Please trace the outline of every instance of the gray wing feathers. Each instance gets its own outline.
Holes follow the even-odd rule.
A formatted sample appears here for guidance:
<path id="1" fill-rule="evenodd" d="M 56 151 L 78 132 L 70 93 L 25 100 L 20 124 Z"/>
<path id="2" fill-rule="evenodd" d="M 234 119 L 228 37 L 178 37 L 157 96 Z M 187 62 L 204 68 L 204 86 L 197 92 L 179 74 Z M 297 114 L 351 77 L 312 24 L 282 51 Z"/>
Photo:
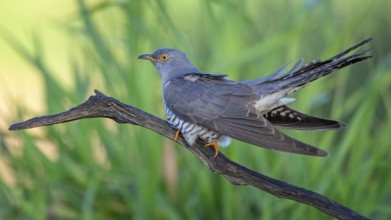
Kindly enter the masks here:
<path id="1" fill-rule="evenodd" d="M 163 87 L 166 106 L 179 117 L 186 121 L 192 122 L 230 137 L 255 145 L 275 150 L 308 155 L 326 156 L 327 153 L 312 146 L 301 142 L 283 134 L 274 128 L 272 124 L 256 111 L 252 104 L 259 99 L 259 95 L 255 94 L 252 88 L 246 85 L 238 83 L 233 85 L 232 81 L 224 80 L 218 80 L 203 78 L 193 81 L 186 80 L 182 77 L 176 77 Z"/>
<path id="2" fill-rule="evenodd" d="M 258 146 L 264 147 L 273 150 L 281 151 L 300 154 L 309 155 L 325 156 L 328 154 L 324 151 L 316 148 L 312 146 L 299 141 L 292 138 L 286 135 L 281 133 L 273 127 L 270 123 L 265 120 L 266 126 L 261 128 L 257 127 L 252 127 L 247 124 L 240 123 L 236 120 L 223 120 L 217 119 L 219 127 L 223 128 L 220 132 L 225 135 L 248 143 Z"/>

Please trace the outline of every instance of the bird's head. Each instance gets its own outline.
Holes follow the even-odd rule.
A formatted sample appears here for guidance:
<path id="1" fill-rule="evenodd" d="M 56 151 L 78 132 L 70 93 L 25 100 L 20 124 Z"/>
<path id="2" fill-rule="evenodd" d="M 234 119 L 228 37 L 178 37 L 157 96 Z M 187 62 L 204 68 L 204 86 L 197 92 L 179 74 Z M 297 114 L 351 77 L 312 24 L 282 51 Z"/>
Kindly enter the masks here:
<path id="1" fill-rule="evenodd" d="M 162 48 L 157 50 L 152 54 L 147 54 L 141 55 L 137 58 L 148 60 L 152 62 L 161 77 L 163 82 L 169 80 L 173 77 L 190 73 L 203 73 L 195 67 L 189 60 L 186 55 L 186 54 L 181 51 L 173 49 L 167 48 Z"/>

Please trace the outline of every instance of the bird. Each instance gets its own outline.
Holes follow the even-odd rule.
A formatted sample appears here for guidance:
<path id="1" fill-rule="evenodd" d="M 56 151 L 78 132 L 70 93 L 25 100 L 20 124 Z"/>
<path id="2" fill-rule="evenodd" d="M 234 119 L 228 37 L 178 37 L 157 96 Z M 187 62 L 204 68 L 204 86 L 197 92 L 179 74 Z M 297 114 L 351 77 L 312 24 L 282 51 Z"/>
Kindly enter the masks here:
<path id="1" fill-rule="evenodd" d="M 175 49 L 167 48 L 158 49 L 152 54 L 143 54 L 137 58 L 151 61 L 161 78 L 162 86 L 163 103 L 168 124 L 176 130 L 175 141 L 181 134 L 187 145 L 192 147 L 199 138 L 205 142 L 205 146 L 213 148 L 215 158 L 219 152 L 218 146 L 228 146 L 231 142 L 231 138 L 250 144 L 277 151 L 313 156 L 328 156 L 327 152 L 314 146 L 295 139 L 279 131 L 280 128 L 302 130 L 334 130 L 348 127 L 345 123 L 313 116 L 294 110 L 286 105 L 296 100 L 286 96 L 304 87 L 313 81 L 352 64 L 360 62 L 372 57 L 366 54 L 372 49 L 363 50 L 350 54 L 355 50 L 369 43 L 373 38 L 369 38 L 351 47 L 324 61 L 315 60 L 303 66 L 300 59 L 290 70 L 286 70 L 289 63 L 266 77 L 245 81 L 237 81 L 229 80 L 227 74 L 211 74 L 200 70 L 193 65 L 184 52 Z"/>

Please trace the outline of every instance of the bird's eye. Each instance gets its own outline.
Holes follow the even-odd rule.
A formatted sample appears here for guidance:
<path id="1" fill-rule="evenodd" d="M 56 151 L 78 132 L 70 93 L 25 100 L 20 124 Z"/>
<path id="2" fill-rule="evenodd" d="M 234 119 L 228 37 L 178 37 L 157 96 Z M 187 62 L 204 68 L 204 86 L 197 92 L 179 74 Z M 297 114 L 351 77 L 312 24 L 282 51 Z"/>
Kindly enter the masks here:
<path id="1" fill-rule="evenodd" d="M 163 54 L 159 56 L 160 60 L 165 61 L 169 59 L 170 58 L 168 54 Z"/>

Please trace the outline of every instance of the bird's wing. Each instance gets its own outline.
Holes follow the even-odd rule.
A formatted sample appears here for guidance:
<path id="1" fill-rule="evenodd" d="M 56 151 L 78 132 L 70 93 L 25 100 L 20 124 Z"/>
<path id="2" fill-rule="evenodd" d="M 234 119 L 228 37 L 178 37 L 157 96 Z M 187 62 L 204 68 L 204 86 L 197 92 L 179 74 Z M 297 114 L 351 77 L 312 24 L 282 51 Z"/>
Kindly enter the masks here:
<path id="1" fill-rule="evenodd" d="M 185 76 L 175 77 L 169 81 L 164 86 L 164 97 L 166 106 L 176 115 L 186 121 L 192 122 L 230 137 L 255 145 L 275 150 L 307 155 L 326 156 L 327 153 L 310 145 L 301 142 L 281 133 L 266 119 L 254 108 L 254 104 L 260 97 L 254 93 L 252 88 L 246 85 L 223 79 L 204 76 L 200 77 L 189 74 Z"/>
<path id="2" fill-rule="evenodd" d="M 280 128 L 292 129 L 301 130 L 329 130 L 345 128 L 348 126 L 345 123 L 327 119 L 317 117 L 305 114 L 297 111 L 286 106 L 281 106 L 272 110 L 263 116 L 274 126 Z"/>

